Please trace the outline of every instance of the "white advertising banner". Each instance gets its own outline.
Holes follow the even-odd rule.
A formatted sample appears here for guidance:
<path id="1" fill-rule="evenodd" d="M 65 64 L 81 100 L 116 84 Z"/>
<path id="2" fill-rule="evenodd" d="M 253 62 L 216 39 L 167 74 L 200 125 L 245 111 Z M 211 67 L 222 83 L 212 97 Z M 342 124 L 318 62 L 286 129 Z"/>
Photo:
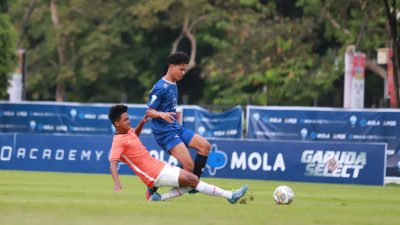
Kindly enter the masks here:
<path id="1" fill-rule="evenodd" d="M 12 102 L 19 102 L 23 100 L 23 83 L 24 63 L 24 58 L 25 50 L 21 49 L 19 49 L 17 53 L 18 59 L 18 65 L 15 71 L 11 76 L 8 87 L 7 92 L 9 95 L 9 101 Z"/>
<path id="2" fill-rule="evenodd" d="M 365 54 L 348 50 L 345 55 L 345 76 L 344 99 L 344 108 L 364 108 L 364 103 L 365 81 Z"/>
<path id="3" fill-rule="evenodd" d="M 352 80 L 352 88 L 351 107 L 354 108 L 364 108 L 364 103 L 365 81 L 365 54 L 361 53 L 354 53 L 353 58 Z"/>

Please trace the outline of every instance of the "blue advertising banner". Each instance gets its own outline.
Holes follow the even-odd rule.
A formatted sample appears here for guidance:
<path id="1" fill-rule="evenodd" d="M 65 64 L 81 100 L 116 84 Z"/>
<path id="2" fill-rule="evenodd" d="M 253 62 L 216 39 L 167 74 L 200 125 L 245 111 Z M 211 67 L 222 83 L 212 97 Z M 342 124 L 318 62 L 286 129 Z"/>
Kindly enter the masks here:
<path id="1" fill-rule="evenodd" d="M 205 137 L 226 138 L 235 138 L 237 139 L 242 138 L 242 123 L 243 111 L 240 106 L 235 107 L 228 111 L 220 113 L 212 113 L 200 107 L 194 106 L 183 106 L 183 121 L 182 126 L 188 129 L 198 132 L 201 136 Z"/>
<path id="2" fill-rule="evenodd" d="M 294 181 L 341 183 L 383 185 L 385 173 L 385 144 L 372 144 L 323 142 L 257 141 L 210 139 L 212 147 L 208 160 L 204 176 L 228 178 L 260 179 Z M 112 139 L 112 135 L 59 135 L 37 134 L 18 134 L 12 135 L 0 134 L 0 169 L 50 171 L 97 173 L 109 173 L 108 155 Z M 177 165 L 177 160 L 170 156 L 157 145 L 152 137 L 144 136 L 141 140 L 152 156 L 173 165 Z M 120 164 L 120 174 L 133 174 L 127 165 Z M 329 171 L 329 162 L 332 158 L 336 160 L 336 169 Z"/>
<path id="3" fill-rule="evenodd" d="M 109 108 L 113 104 L 88 104 L 66 103 L 42 102 L 28 102 L 16 103 L 0 102 L 0 132 L 40 133 L 82 134 L 110 134 L 114 133 L 114 128 L 108 118 L 108 112 Z M 131 121 L 134 126 L 141 120 L 147 109 L 147 105 L 135 105 L 127 104 Z M 151 134 L 151 126 L 148 122 L 142 130 L 142 135 Z"/>
<path id="4" fill-rule="evenodd" d="M 73 172 L 92 173 L 109 173 L 109 163 L 108 158 L 113 135 L 60 135 L 38 134 L 0 134 L 0 169 L 43 171 Z M 158 146 L 153 137 L 140 137 L 152 156 L 173 165 L 177 165 L 178 161 L 173 157 L 171 157 Z M 122 162 L 119 169 L 121 174 L 132 174 L 132 170 Z"/>
<path id="5" fill-rule="evenodd" d="M 247 138 L 266 140 L 290 140 L 313 141 L 352 142 L 369 142 L 367 143 L 380 142 L 387 143 L 388 153 L 388 158 L 386 176 L 400 176 L 400 110 L 351 110 L 327 108 L 286 107 L 264 107 L 248 106 L 247 117 Z"/>
<path id="6" fill-rule="evenodd" d="M 11 155 L 13 150 L 16 136 L 16 134 L 1 134 L 0 132 L 0 170 L 2 167 L 2 162 L 4 161 L 8 161 L 10 158 L 11 160 L 12 155 Z"/>
<path id="7" fill-rule="evenodd" d="M 211 140 L 212 148 L 207 164 L 207 174 L 217 177 L 252 179 L 261 179 L 295 181 L 358 184 L 383 185 L 385 173 L 385 144 L 365 144 L 324 142 L 274 141 L 233 141 Z M 329 162 L 332 158 L 336 160 L 337 164 L 337 168 L 331 172 L 329 170 Z"/>

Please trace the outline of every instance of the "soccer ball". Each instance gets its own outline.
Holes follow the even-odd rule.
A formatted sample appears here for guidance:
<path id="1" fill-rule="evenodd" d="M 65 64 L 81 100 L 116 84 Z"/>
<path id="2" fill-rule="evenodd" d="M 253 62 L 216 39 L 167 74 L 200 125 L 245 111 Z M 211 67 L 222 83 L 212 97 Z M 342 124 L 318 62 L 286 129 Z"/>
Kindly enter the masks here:
<path id="1" fill-rule="evenodd" d="M 282 205 L 280 204 L 287 205 L 288 205 L 292 203 L 294 199 L 294 193 L 290 187 L 286 186 L 278 186 L 275 190 L 273 194 L 274 199 L 277 204 Z"/>

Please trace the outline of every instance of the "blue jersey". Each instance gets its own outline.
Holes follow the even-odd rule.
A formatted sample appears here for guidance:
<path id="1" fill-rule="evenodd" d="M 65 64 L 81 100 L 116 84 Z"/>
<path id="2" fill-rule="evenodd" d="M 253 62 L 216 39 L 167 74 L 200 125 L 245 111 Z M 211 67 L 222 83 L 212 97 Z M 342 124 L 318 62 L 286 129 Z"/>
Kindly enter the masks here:
<path id="1" fill-rule="evenodd" d="M 172 112 L 176 113 L 178 96 L 178 91 L 177 86 L 175 82 L 171 82 L 163 78 L 155 84 L 150 92 L 149 96 L 149 100 L 147 104 L 150 108 L 154 109 L 160 112 Z M 157 134 L 163 133 L 171 131 L 175 131 L 181 128 L 180 124 L 178 123 L 176 115 L 174 117 L 175 119 L 173 123 L 169 123 L 161 118 L 152 119 L 152 128 L 154 133 Z"/>

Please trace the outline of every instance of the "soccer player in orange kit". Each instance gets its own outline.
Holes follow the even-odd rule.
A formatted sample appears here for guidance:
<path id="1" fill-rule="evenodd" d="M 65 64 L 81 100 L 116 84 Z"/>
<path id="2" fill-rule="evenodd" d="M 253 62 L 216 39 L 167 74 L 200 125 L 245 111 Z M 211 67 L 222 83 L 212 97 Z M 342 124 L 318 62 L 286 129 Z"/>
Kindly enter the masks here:
<path id="1" fill-rule="evenodd" d="M 206 183 L 202 181 L 194 174 L 175 166 L 171 166 L 163 162 L 152 157 L 151 156 L 138 137 L 144 124 L 148 118 L 147 113 L 140 122 L 136 129 L 132 129 L 127 111 L 128 107 L 124 105 L 115 105 L 109 109 L 109 118 L 116 129 L 116 133 L 113 139 L 111 150 L 109 158 L 111 174 L 115 184 L 114 189 L 115 192 L 120 192 L 122 188 L 118 174 L 118 161 L 126 163 L 143 182 L 150 188 L 157 187 L 163 187 L 167 186 L 175 188 L 161 195 L 156 192 L 151 195 L 149 201 L 160 201 L 183 195 L 193 189 L 207 195 L 222 197 L 226 198 L 232 204 L 236 203 L 240 198 L 244 196 L 248 189 L 247 184 L 233 192 L 224 190 L 218 187 Z"/>

